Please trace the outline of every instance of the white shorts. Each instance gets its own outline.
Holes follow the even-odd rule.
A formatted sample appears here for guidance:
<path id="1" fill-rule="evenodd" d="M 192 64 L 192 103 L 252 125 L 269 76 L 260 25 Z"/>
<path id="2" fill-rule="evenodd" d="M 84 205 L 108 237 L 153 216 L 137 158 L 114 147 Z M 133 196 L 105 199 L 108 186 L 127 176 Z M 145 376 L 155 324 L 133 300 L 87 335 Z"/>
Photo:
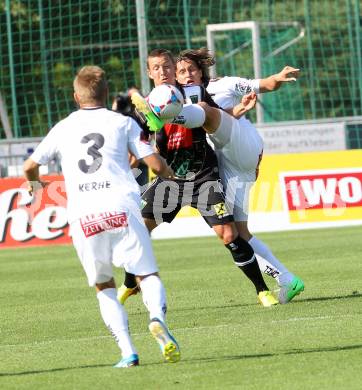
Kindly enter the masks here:
<path id="1" fill-rule="evenodd" d="M 123 267 L 126 271 L 136 275 L 147 275 L 158 271 L 156 260 L 153 253 L 150 236 L 146 227 L 143 222 L 142 218 L 127 211 L 121 212 L 110 212 L 87 216 L 76 221 L 71 224 L 71 233 L 74 245 L 81 263 L 87 276 L 89 285 L 93 286 L 98 283 L 103 283 L 109 281 L 113 276 L 112 264 L 118 267 Z"/>
<path id="2" fill-rule="evenodd" d="M 220 125 L 216 132 L 209 137 L 215 147 L 215 151 L 217 155 L 220 174 L 226 196 L 228 206 L 232 211 L 235 221 L 248 221 L 249 197 L 250 190 L 257 177 L 257 173 L 262 156 L 263 148 L 263 141 L 257 130 L 251 123 L 251 122 L 243 117 L 237 120 L 226 113 L 222 112 Z"/>
<path id="3" fill-rule="evenodd" d="M 263 149 L 263 141 L 256 128 L 251 123 L 251 122 L 243 117 L 237 120 L 226 113 L 222 112 L 220 125 L 214 134 L 210 134 L 209 137 L 214 145 L 219 157 L 221 155 L 222 163 L 219 168 L 221 169 L 225 166 L 230 166 L 238 170 L 243 173 L 255 171 L 257 168 L 260 161 Z"/>
<path id="4" fill-rule="evenodd" d="M 236 222 L 241 221 L 248 221 L 249 202 L 249 198 L 250 190 L 254 183 L 254 180 L 249 179 L 254 175 L 248 174 L 243 174 L 238 171 L 234 169 L 220 170 L 220 175 L 224 188 L 225 195 L 228 208 L 231 212 Z"/>
<path id="5" fill-rule="evenodd" d="M 209 134 L 209 137 L 216 149 L 220 149 L 230 142 L 232 133 L 234 132 L 234 127 L 236 127 L 237 123 L 236 119 L 222 110 L 220 110 L 221 115 L 219 127 L 213 134 Z"/>

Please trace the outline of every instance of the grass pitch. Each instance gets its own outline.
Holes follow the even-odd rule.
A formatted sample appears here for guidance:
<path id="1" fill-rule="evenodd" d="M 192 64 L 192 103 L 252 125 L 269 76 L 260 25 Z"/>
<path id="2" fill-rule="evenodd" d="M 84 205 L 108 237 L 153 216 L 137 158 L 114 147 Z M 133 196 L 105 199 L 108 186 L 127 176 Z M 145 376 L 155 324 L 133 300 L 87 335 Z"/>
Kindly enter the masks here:
<path id="1" fill-rule="evenodd" d="M 120 359 L 118 349 L 101 320 L 94 291 L 87 286 L 85 277 L 72 246 L 44 247 L 0 251 L 1 308 L 0 337 L 0 389 L 170 389 L 355 389 L 362 389 L 362 243 L 362 226 L 346 228 L 275 233 L 258 235 L 288 267 L 305 281 L 306 290 L 291 303 L 270 308 L 263 308 L 256 304 L 256 296 L 251 284 L 233 264 L 227 251 L 216 238 L 202 238 L 154 241 L 154 246 L 168 298 L 168 324 L 181 345 L 182 359 L 178 364 L 164 364 L 158 346 L 147 331 L 148 318 L 140 296 L 131 297 L 126 304 L 132 334 L 139 353 L 141 366 L 131 369 L 115 369 L 111 366 Z M 276 288 L 272 278 L 265 277 L 269 287 Z M 117 271 L 117 281 L 123 280 L 123 271 Z"/>

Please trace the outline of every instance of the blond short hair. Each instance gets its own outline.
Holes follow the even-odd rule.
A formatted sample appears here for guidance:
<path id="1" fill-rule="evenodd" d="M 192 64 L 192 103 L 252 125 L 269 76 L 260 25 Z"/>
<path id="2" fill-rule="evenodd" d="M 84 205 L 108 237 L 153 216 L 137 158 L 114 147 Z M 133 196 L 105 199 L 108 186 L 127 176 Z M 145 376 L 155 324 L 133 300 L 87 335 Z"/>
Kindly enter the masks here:
<path id="1" fill-rule="evenodd" d="M 107 93 L 108 84 L 107 83 L 105 71 L 101 68 L 97 66 L 83 66 L 78 72 L 74 80 L 73 84 L 74 90 L 82 104 L 89 103 L 100 102 L 105 101 Z"/>

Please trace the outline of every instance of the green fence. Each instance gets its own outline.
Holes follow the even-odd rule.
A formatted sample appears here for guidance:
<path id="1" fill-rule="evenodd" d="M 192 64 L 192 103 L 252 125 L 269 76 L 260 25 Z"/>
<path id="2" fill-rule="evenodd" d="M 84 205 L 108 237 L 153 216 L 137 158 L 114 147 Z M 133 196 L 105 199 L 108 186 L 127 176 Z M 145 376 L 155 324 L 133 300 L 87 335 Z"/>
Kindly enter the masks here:
<path id="1" fill-rule="evenodd" d="M 265 121 L 307 120 L 324 118 L 362 116 L 362 60 L 361 11 L 360 0 L 301 0 L 297 1 L 245 0 L 179 0 L 167 1 L 144 0 L 148 50 L 163 46 L 177 53 L 180 49 L 206 46 L 206 24 L 238 22 L 252 20 L 260 25 L 261 70 L 263 76 L 279 71 L 286 63 L 302 68 L 302 76 L 298 83 L 284 88 L 282 92 L 265 95 L 263 101 Z M 136 1 L 128 0 L 66 0 L 60 1 L 0 0 L 0 78 L 1 138 L 5 137 L 7 115 L 12 133 L 17 137 L 45 135 L 48 128 L 74 108 L 72 97 L 72 79 L 77 69 L 84 64 L 98 64 L 107 71 L 110 83 L 111 95 L 134 85 L 141 86 Z M 249 30 L 222 33 L 215 36 L 218 75 L 235 75 L 253 78 L 252 43 Z M 303 36 L 296 40 L 303 28 Z"/>

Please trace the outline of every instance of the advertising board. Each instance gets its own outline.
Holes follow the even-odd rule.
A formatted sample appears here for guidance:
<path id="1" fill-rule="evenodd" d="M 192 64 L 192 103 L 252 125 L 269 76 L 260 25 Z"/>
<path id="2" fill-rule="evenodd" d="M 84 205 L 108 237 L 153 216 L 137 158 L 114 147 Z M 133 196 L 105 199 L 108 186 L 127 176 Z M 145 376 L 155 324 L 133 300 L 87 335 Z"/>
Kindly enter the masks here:
<path id="1" fill-rule="evenodd" d="M 252 233 L 312 228 L 354 225 L 362 225 L 362 150 L 351 150 L 334 152 L 265 155 L 261 162 L 259 179 L 251 189 L 249 207 L 249 228 Z M 0 247 L 36 245 L 62 244 L 71 242 L 67 223 L 65 190 L 62 176 L 51 176 L 43 178 L 50 182 L 49 186 L 38 192 L 34 202 L 27 192 L 25 182 L 22 178 L 0 179 Z M 163 223 L 152 232 L 153 239 L 215 235 L 214 231 L 206 224 L 197 211 L 185 206 L 171 224 Z"/>

